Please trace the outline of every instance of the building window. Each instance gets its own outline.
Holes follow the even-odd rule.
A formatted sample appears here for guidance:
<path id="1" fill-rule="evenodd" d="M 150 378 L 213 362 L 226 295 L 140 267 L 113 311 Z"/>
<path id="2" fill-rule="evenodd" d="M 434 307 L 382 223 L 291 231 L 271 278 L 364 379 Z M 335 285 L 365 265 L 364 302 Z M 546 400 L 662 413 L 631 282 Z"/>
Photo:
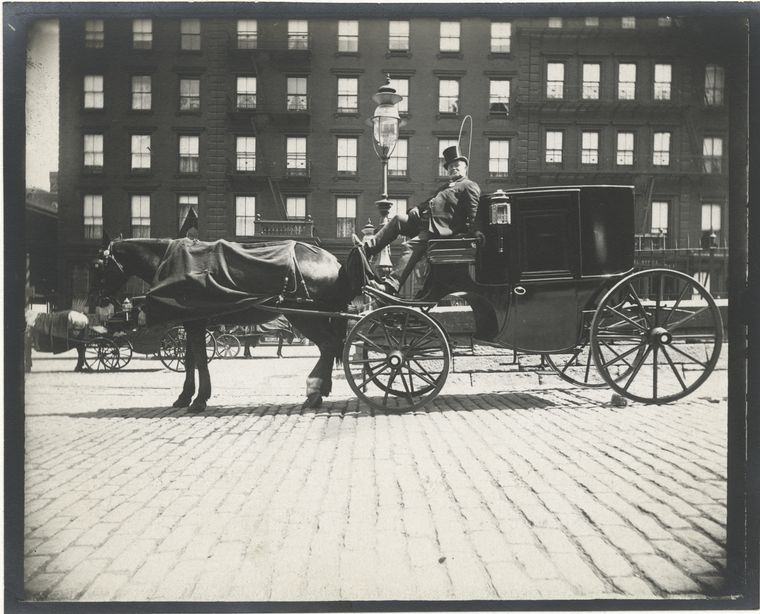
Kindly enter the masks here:
<path id="1" fill-rule="evenodd" d="M 359 22 L 354 20 L 342 20 L 338 22 L 338 52 L 353 53 L 358 52 L 359 30 Z"/>
<path id="2" fill-rule="evenodd" d="M 308 109 L 307 86 L 307 77 L 287 77 L 287 111 L 304 111 Z"/>
<path id="3" fill-rule="evenodd" d="M 655 64 L 654 69 L 654 79 L 653 96 L 655 100 L 671 100 L 671 94 L 672 68 L 670 64 Z"/>
<path id="4" fill-rule="evenodd" d="M 337 111 L 341 113 L 353 113 L 358 112 L 358 78 L 352 77 L 347 78 L 338 78 L 338 92 Z"/>
<path id="5" fill-rule="evenodd" d="M 584 24 L 587 27 L 598 27 L 599 25 L 599 17 L 585 17 Z"/>
<path id="6" fill-rule="evenodd" d="M 145 238 L 150 237 L 150 195 L 131 195 L 131 232 L 133 238 Z"/>
<path id="7" fill-rule="evenodd" d="M 396 106 L 399 113 L 402 114 L 408 114 L 409 78 L 390 78 L 390 86 L 394 88 L 397 94 L 401 96 L 402 100 L 398 102 Z"/>
<path id="8" fill-rule="evenodd" d="M 180 79 L 180 111 L 196 111 L 200 110 L 200 79 Z"/>
<path id="9" fill-rule="evenodd" d="M 353 137 L 342 137 L 337 139 L 337 171 L 341 174 L 356 174 L 357 170 L 358 139 Z"/>
<path id="10" fill-rule="evenodd" d="M 719 137 L 705 137 L 703 140 L 703 171 L 706 173 L 722 173 L 723 147 L 723 139 Z"/>
<path id="11" fill-rule="evenodd" d="M 237 21 L 237 49 L 253 49 L 257 48 L 258 33 L 257 32 L 257 20 L 247 19 Z"/>
<path id="12" fill-rule="evenodd" d="M 103 134 L 84 134 L 84 169 L 90 172 L 101 172 L 103 168 L 104 153 L 103 152 Z"/>
<path id="13" fill-rule="evenodd" d="M 511 22 L 496 22 L 491 24 L 490 31 L 490 49 L 491 53 L 509 53 L 511 50 Z"/>
<path id="14" fill-rule="evenodd" d="M 199 137 L 194 135 L 185 135 L 179 137 L 179 173 L 199 173 Z"/>
<path id="15" fill-rule="evenodd" d="M 388 216 L 390 218 L 397 214 L 399 212 L 406 212 L 408 209 L 408 197 L 391 197 L 387 199 L 390 201 L 391 205 L 389 209 Z"/>
<path id="16" fill-rule="evenodd" d="M 84 108 L 89 109 L 102 109 L 104 106 L 104 81 L 102 75 L 84 75 Z"/>
<path id="17" fill-rule="evenodd" d="M 132 28 L 133 36 L 133 49 L 152 49 L 152 19 L 134 19 Z"/>
<path id="18" fill-rule="evenodd" d="M 236 170 L 243 172 L 251 172 L 256 170 L 256 136 L 238 136 L 236 139 Z"/>
<path id="19" fill-rule="evenodd" d="M 491 79 L 489 90 L 489 111 L 492 113 L 500 113 L 509 114 L 510 84 L 510 80 L 506 79 Z"/>
<path id="20" fill-rule="evenodd" d="M 673 21 L 671 17 L 665 16 L 667 17 L 658 17 L 657 19 L 657 23 L 659 27 L 671 27 Z"/>
<path id="21" fill-rule="evenodd" d="M 355 232 L 357 200 L 356 197 L 336 197 L 336 215 L 337 219 L 336 236 L 342 238 L 350 237 Z"/>
<path id="22" fill-rule="evenodd" d="M 235 232 L 236 236 L 253 236 L 255 233 L 256 209 L 256 197 L 252 195 L 247 195 L 243 196 L 236 196 L 235 201 L 235 216 L 236 228 Z"/>
<path id="23" fill-rule="evenodd" d="M 721 204 L 706 203 L 701 206 L 701 229 L 704 234 L 718 234 L 721 228 Z"/>
<path id="24" fill-rule="evenodd" d="M 549 62 L 547 66 L 546 97 L 552 99 L 562 99 L 564 92 L 564 63 Z"/>
<path id="25" fill-rule="evenodd" d="M 561 17 L 549 17 L 548 20 L 548 27 L 551 28 L 562 28 L 563 26 L 563 21 Z"/>
<path id="26" fill-rule="evenodd" d="M 239 109 L 255 109 L 257 102 L 257 77 L 237 77 L 236 94 L 236 107 Z"/>
<path id="27" fill-rule="evenodd" d="M 548 163 L 562 163 L 563 155 L 563 131 L 546 131 L 546 140 L 545 161 Z"/>
<path id="28" fill-rule="evenodd" d="M 460 52 L 460 23 L 446 21 L 440 23 L 440 44 L 439 48 L 441 52 Z"/>
<path id="29" fill-rule="evenodd" d="M 669 203 L 666 201 L 652 201 L 651 208 L 651 234 L 667 234 L 668 230 L 668 225 Z"/>
<path id="30" fill-rule="evenodd" d="M 582 98 L 587 100 L 591 99 L 598 100 L 600 96 L 600 81 L 601 67 L 599 63 L 583 63 L 582 86 Z"/>
<path id="31" fill-rule="evenodd" d="M 103 235 L 102 195 L 98 194 L 88 194 L 83 197 L 84 239 L 101 239 Z"/>
<path id="32" fill-rule="evenodd" d="M 308 49 L 309 45 L 308 42 L 309 36 L 308 25 L 308 21 L 304 20 L 288 20 L 288 49 L 295 50 L 301 50 Z"/>
<path id="33" fill-rule="evenodd" d="M 632 166 L 634 158 L 634 133 L 630 132 L 619 132 L 617 135 L 616 162 L 617 166 Z"/>
<path id="34" fill-rule="evenodd" d="M 636 18 L 633 16 L 625 16 L 621 18 L 621 27 L 624 29 L 635 29 L 636 25 Z"/>
<path id="35" fill-rule="evenodd" d="M 188 50 L 193 51 L 201 49 L 201 24 L 200 19 L 182 19 L 180 25 L 180 46 L 181 50 Z"/>
<path id="36" fill-rule="evenodd" d="M 307 172 L 307 141 L 306 137 L 287 137 L 286 144 L 286 167 L 288 175 L 306 176 Z"/>
<path id="37" fill-rule="evenodd" d="M 443 151 L 449 147 L 459 144 L 457 139 L 438 139 L 438 152 L 439 150 L 438 159 L 438 176 L 441 177 L 447 176 L 447 171 L 444 167 L 444 162 Z"/>
<path id="38" fill-rule="evenodd" d="M 178 196 L 178 230 L 182 229 L 192 209 L 196 219 L 198 219 L 199 213 L 198 204 L 199 206 L 199 199 L 197 194 L 182 194 Z"/>
<path id="39" fill-rule="evenodd" d="M 653 136 L 653 157 L 652 164 L 656 166 L 668 166 L 670 162 L 670 144 L 671 134 L 668 132 L 655 132 Z"/>
<path id="40" fill-rule="evenodd" d="M 306 196 L 288 196 L 286 199 L 286 210 L 288 219 L 305 219 L 307 214 L 306 203 Z"/>
<path id="41" fill-rule="evenodd" d="M 90 48 L 104 48 L 104 21 L 100 19 L 85 20 L 85 47 Z"/>
<path id="42" fill-rule="evenodd" d="M 459 105 L 459 81 L 455 79 L 439 79 L 439 105 L 438 109 L 440 113 L 458 113 Z"/>
<path id="43" fill-rule="evenodd" d="M 152 103 L 152 84 L 150 76 L 132 76 L 131 82 L 132 96 L 132 110 L 150 110 Z"/>
<path id="44" fill-rule="evenodd" d="M 581 164 L 595 165 L 598 164 L 599 154 L 599 133 L 595 131 L 584 132 L 582 134 Z"/>
<path id="45" fill-rule="evenodd" d="M 494 177 L 503 177 L 508 175 L 509 166 L 510 140 L 498 139 L 491 139 L 489 142 L 489 176 Z"/>
<path id="46" fill-rule="evenodd" d="M 407 170 L 408 166 L 407 162 L 408 156 L 408 138 L 399 138 L 389 159 L 388 164 L 388 172 L 390 176 L 407 176 Z"/>
<path id="47" fill-rule="evenodd" d="M 409 21 L 389 21 L 389 41 L 388 43 L 390 51 L 409 51 L 409 38 L 410 26 Z"/>
<path id="48" fill-rule="evenodd" d="M 710 105 L 722 105 L 724 101 L 724 86 L 725 80 L 723 67 L 711 64 L 706 66 L 705 71 L 705 104 Z"/>
<path id="49" fill-rule="evenodd" d="M 636 64 L 632 63 L 620 63 L 618 71 L 618 99 L 623 100 L 635 100 L 636 78 Z"/>
<path id="50" fill-rule="evenodd" d="M 151 167 L 151 136 L 142 134 L 133 134 L 131 137 L 131 170 L 149 170 Z"/>

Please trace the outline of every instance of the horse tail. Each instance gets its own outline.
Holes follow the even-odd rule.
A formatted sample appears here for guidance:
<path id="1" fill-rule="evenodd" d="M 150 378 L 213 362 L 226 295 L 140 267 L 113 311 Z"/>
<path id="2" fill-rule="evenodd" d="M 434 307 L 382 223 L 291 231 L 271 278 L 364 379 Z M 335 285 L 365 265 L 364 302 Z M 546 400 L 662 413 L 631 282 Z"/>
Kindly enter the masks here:
<path id="1" fill-rule="evenodd" d="M 333 332 L 338 342 L 334 360 L 335 366 L 339 367 L 342 366 L 342 354 L 345 343 L 347 332 L 347 319 L 343 318 L 331 318 L 330 321 Z"/>

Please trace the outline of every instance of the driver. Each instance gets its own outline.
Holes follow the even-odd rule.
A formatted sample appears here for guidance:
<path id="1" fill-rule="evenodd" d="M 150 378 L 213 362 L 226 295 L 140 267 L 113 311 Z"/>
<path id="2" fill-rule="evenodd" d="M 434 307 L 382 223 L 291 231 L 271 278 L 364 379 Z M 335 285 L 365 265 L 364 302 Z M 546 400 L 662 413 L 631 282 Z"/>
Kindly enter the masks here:
<path id="1" fill-rule="evenodd" d="M 394 215 L 376 234 L 365 238 L 363 246 L 368 257 L 375 255 L 400 235 L 411 237 L 404 244 L 402 253 L 392 271 L 380 283 L 372 279 L 367 285 L 391 294 L 396 294 L 426 251 L 428 241 L 432 238 L 448 238 L 457 235 L 482 236 L 475 229 L 475 221 L 480 194 L 480 186 L 467 177 L 468 161 L 456 145 L 443 150 L 444 166 L 449 176 L 449 181 L 441 186 L 430 199 L 407 212 Z M 355 243 L 360 241 L 354 236 Z"/>

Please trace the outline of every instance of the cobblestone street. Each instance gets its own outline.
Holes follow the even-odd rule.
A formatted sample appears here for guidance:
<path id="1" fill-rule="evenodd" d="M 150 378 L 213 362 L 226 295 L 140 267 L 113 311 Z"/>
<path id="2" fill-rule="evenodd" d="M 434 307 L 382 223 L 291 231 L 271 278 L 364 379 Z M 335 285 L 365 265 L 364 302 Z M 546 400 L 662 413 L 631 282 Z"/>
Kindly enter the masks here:
<path id="1" fill-rule="evenodd" d="M 270 347 L 257 348 L 255 360 L 215 360 L 210 364 L 214 393 L 204 415 L 169 408 L 181 388 L 183 375 L 166 370 L 158 361 L 135 357 L 122 373 L 73 373 L 74 355 L 37 355 L 26 383 L 25 582 L 28 599 L 103 601 L 114 600 L 398 600 L 676 598 L 721 595 L 725 565 L 726 477 L 726 346 L 720 366 L 703 387 L 685 400 L 664 406 L 612 406 L 610 390 L 573 387 L 546 371 L 521 369 L 510 363 L 512 354 L 477 348 L 477 357 L 460 356 L 442 394 L 426 409 L 399 415 L 374 412 L 359 404 L 336 368 L 334 393 L 319 410 L 301 410 L 306 376 L 317 355 L 312 347 L 289 346 L 279 361 Z"/>

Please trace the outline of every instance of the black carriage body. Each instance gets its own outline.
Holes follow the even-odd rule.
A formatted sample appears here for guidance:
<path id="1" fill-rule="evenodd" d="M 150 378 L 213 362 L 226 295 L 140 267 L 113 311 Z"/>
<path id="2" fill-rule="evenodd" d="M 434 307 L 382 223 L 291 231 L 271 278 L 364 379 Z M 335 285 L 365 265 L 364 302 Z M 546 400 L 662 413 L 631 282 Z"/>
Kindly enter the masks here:
<path id="1" fill-rule="evenodd" d="M 584 318 L 589 318 L 599 295 L 633 269 L 634 207 L 633 187 L 627 186 L 569 186 L 518 189 L 482 196 L 478 212 L 477 226 L 486 239 L 473 260 L 466 257 L 467 247 L 458 251 L 449 244 L 433 242 L 430 254 L 431 272 L 424 293 L 425 300 L 438 299 L 450 293 L 461 294 L 472 305 L 476 326 L 475 338 L 526 352 L 554 353 L 566 351 L 576 346 L 584 332 Z M 497 202 L 508 202 L 510 223 L 492 223 L 492 205 Z"/>

